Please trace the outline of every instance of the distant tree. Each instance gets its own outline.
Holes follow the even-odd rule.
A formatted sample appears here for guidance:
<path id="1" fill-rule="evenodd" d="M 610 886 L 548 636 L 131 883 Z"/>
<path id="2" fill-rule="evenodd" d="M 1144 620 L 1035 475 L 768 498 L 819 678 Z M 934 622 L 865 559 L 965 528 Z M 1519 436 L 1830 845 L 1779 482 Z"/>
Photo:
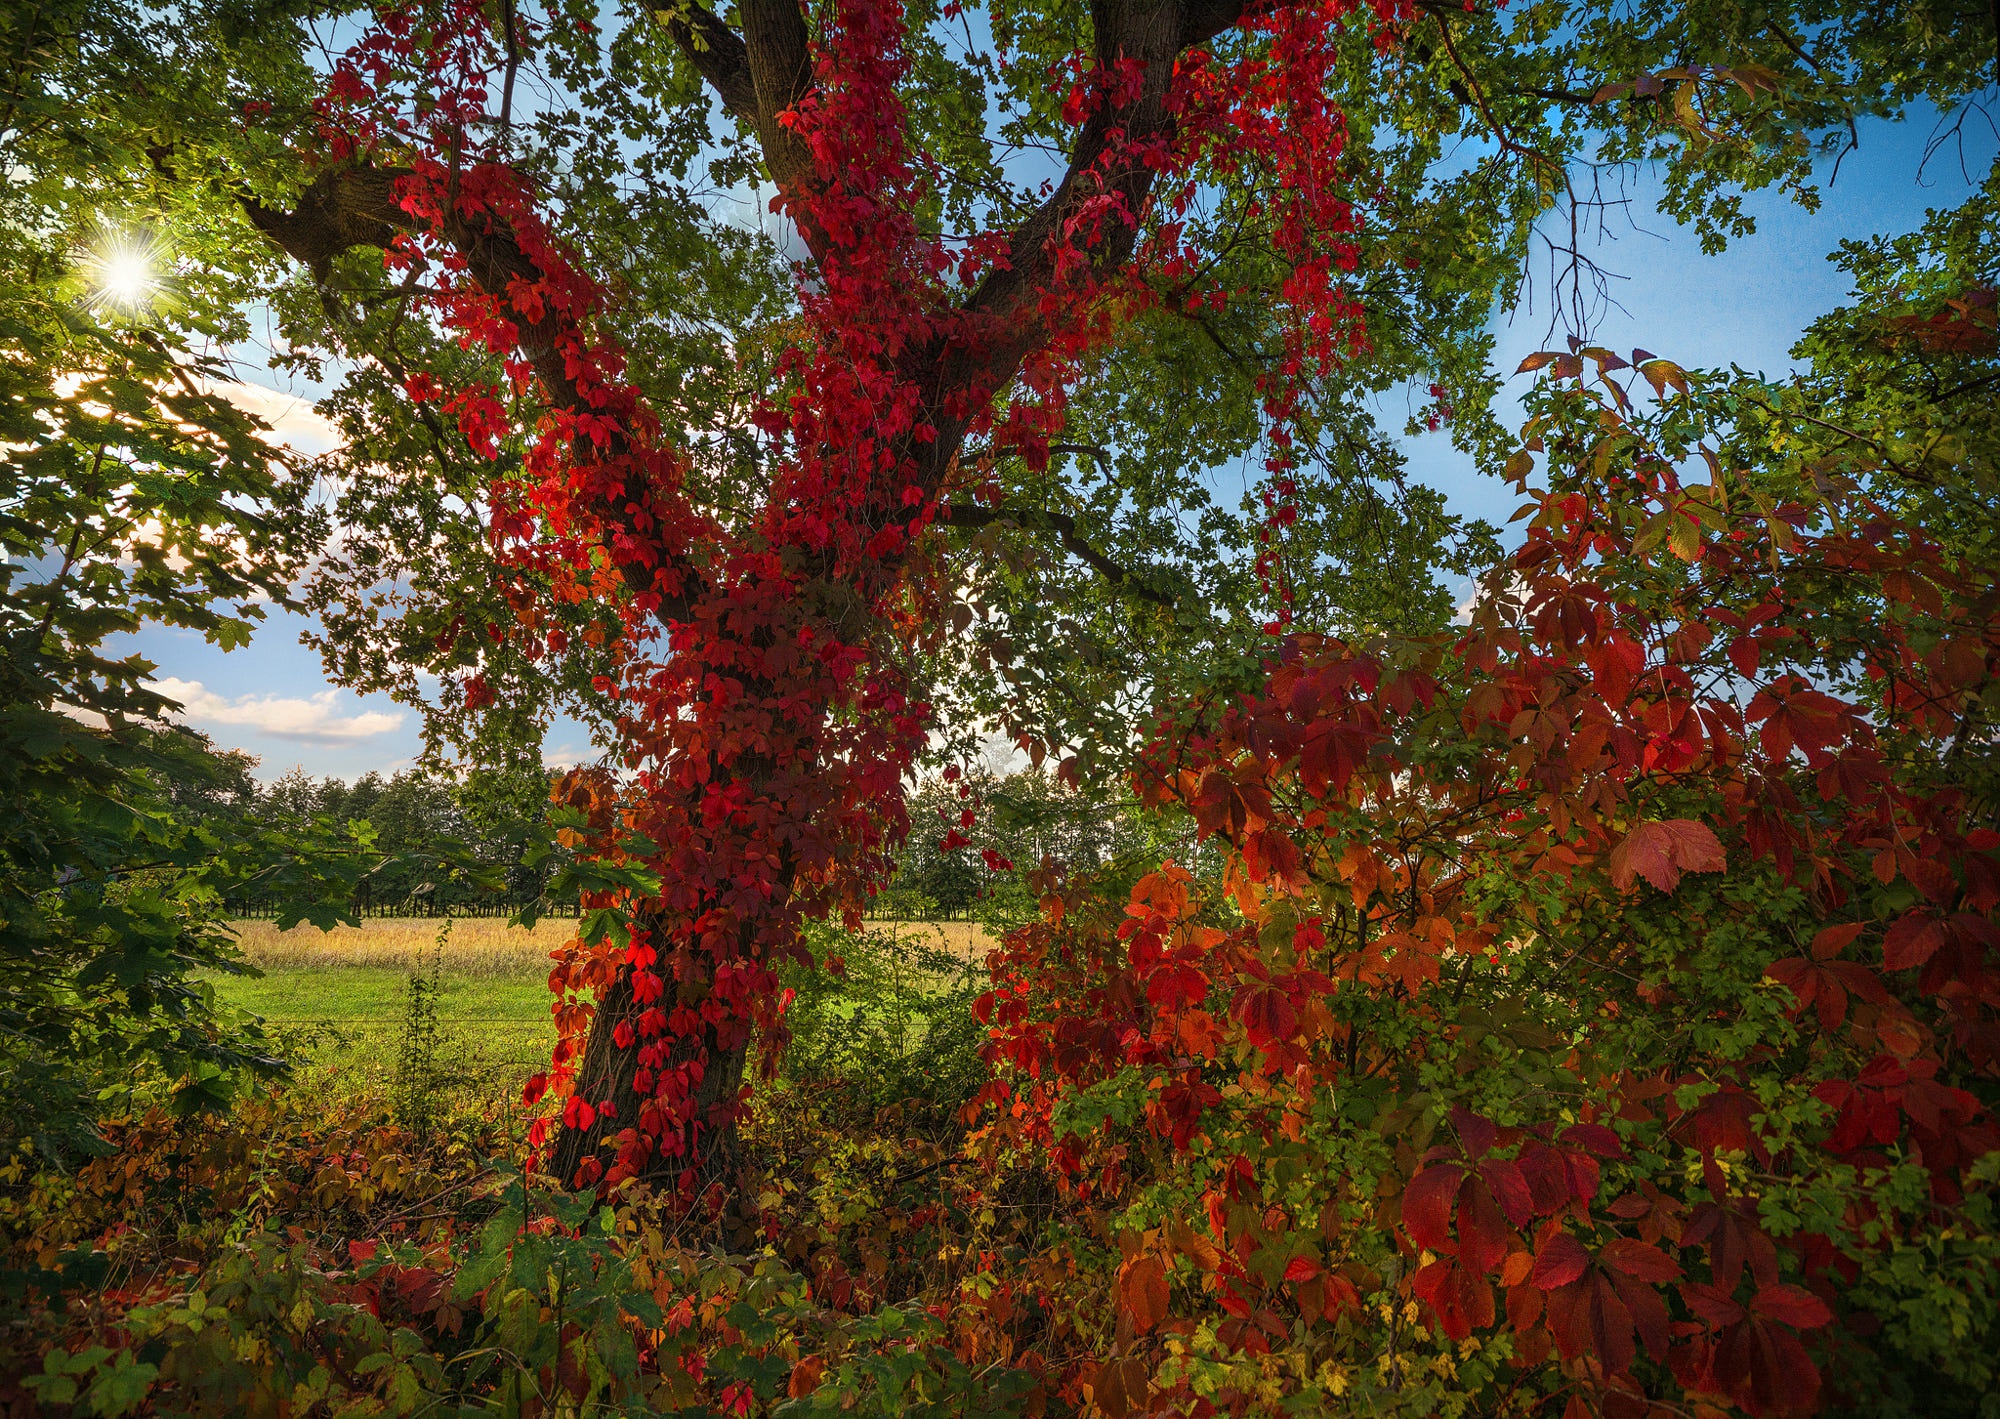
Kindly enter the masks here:
<path id="1" fill-rule="evenodd" d="M 332 775 L 317 779 L 296 767 L 260 789 L 256 799 L 267 815 L 302 824 L 317 819 L 349 831 L 365 830 L 379 859 L 357 885 L 356 906 L 374 909 L 402 907 L 427 913 L 468 905 L 517 907 L 540 898 L 567 854 L 548 837 L 550 775 L 539 764 L 474 768 L 459 775 L 437 768 L 405 768 L 384 779 L 378 771 L 367 772 L 350 784 Z"/>
<path id="2" fill-rule="evenodd" d="M 912 832 L 902 851 L 891 892 L 912 894 L 904 911 L 928 905 L 953 914 L 978 907 L 979 916 L 996 922 L 1017 921 L 1033 914 L 1040 893 L 1027 885 L 1028 877 L 1051 872 L 1067 877 L 1100 877 L 1128 881 L 1158 860 L 1151 843 L 1160 826 L 1143 820 L 1138 803 L 1122 782 L 1069 785 L 1047 770 L 1030 768 L 1004 775 L 982 772 L 928 778 L 911 796 Z"/>
<path id="3" fill-rule="evenodd" d="M 261 794 L 254 773 L 259 760 L 240 750 L 219 750 L 209 736 L 180 724 L 167 724 L 137 730 L 139 740 L 154 747 L 161 757 L 155 778 L 177 812 L 194 821 L 220 818 L 237 821 L 255 810 Z M 191 773 L 187 766 L 197 766 Z"/>

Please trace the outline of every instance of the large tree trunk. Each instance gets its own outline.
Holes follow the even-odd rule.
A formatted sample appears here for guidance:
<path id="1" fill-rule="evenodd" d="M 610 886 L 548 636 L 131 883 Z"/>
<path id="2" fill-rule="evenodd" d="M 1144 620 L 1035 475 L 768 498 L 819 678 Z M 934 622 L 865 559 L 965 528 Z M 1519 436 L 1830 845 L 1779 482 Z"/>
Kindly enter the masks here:
<path id="1" fill-rule="evenodd" d="M 586 1160 L 595 1157 L 609 1168 L 619 1132 L 634 1125 L 639 1097 L 633 1086 L 639 1066 L 636 1049 L 619 1047 L 613 1036 L 620 1022 L 634 1026 L 643 1009 L 634 998 L 629 967 L 621 967 L 608 994 L 598 1005 L 577 1074 L 576 1089 L 588 1099 L 619 1101 L 616 1115 L 599 1115 L 588 1128 L 563 1128 L 550 1155 L 551 1173 L 566 1184 L 574 1182 Z M 717 1183 L 729 1188 L 740 1159 L 734 1104 L 743 1084 L 748 1044 L 722 1049 L 711 1036 L 679 1043 L 673 1063 L 683 1062 L 698 1050 L 706 1056 L 706 1072 L 696 1095 L 697 1126 L 690 1157 L 670 1158 L 655 1154 L 642 1177 L 658 1183 L 673 1182 L 697 1197 Z M 695 993 L 690 982 L 675 989 L 685 998 Z"/>
<path id="2" fill-rule="evenodd" d="M 710 996 L 719 960 L 769 964 L 794 945 L 799 924 L 797 839 L 783 832 L 704 820 L 702 803 L 707 790 L 743 785 L 745 806 L 799 829 L 813 799 L 801 787 L 816 783 L 815 717 L 802 717 L 780 728 L 772 719 L 759 720 L 766 752 L 736 756 L 711 752 L 697 781 L 687 788 L 665 763 L 659 796 L 640 806 L 641 819 L 662 849 L 660 896 L 638 906 L 634 923 L 649 939 L 658 957 L 652 969 L 665 984 L 665 995 L 649 1005 L 638 997 L 631 965 L 621 964 L 597 1006 L 574 1078 L 573 1092 L 594 1110 L 587 1124 L 566 1119 L 549 1154 L 550 1171 L 566 1186 L 588 1184 L 611 1175 L 644 1107 L 670 1111 L 674 1104 L 642 1088 L 640 1047 L 649 1041 L 641 1017 L 654 1012 L 697 1011 Z M 739 1010 L 720 1028 L 706 1021 L 692 1034 L 673 1036 L 665 1058 L 653 1060 L 655 1082 L 698 1060 L 702 1071 L 683 1114 L 684 1128 L 641 1132 L 658 1144 L 636 1168 L 635 1176 L 694 1201 L 719 1183 L 729 1192 L 739 1163 L 738 1112 L 751 1042 L 750 1019 Z M 763 862 L 757 894 L 731 889 L 732 874 L 716 866 L 739 861 Z M 732 682 L 735 694 L 770 703 L 779 687 L 748 676 Z M 694 926 L 711 911 L 731 920 L 723 934 L 698 937 Z M 704 695 L 698 719 L 717 707 Z"/>

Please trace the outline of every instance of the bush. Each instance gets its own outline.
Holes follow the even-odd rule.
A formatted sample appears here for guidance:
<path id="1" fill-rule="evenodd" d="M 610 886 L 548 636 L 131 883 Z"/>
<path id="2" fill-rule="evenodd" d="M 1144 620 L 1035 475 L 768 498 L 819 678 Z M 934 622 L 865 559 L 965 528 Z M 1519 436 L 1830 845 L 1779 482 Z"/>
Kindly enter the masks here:
<path id="1" fill-rule="evenodd" d="M 221 1125 L 194 1126 L 161 1113 L 106 1125 L 119 1151 L 68 1176 L 18 1159 L 6 1170 L 0 1229 L 8 1248 L 0 1293 L 12 1299 L 0 1336 L 0 1405 L 43 1414 L 195 1416 L 277 1413 L 741 1414 L 775 1409 L 869 1415 L 1018 1413 L 1033 1377 L 963 1343 L 984 1311 L 975 1292 L 954 1305 L 977 1252 L 939 1263 L 941 1238 L 973 1235 L 962 1207 L 940 1215 L 936 1170 L 915 1170 L 933 1186 L 912 1202 L 908 1153 L 892 1142 L 838 1158 L 822 1139 L 818 1189 L 763 1187 L 770 1206 L 735 1232 L 681 1216 L 634 1186 L 608 1202 L 565 1194 L 521 1169 L 518 1120 L 467 1111 L 440 1117 L 424 1139 L 388 1121 L 379 1100 L 277 1097 L 254 1100 Z M 864 1205 L 865 1216 L 828 1218 L 824 1204 Z M 767 1152 L 779 1175 L 799 1160 Z"/>
<path id="2" fill-rule="evenodd" d="M 1046 1155 L 1088 1234 L 1117 1238 L 1110 1343 L 1070 1358 L 1065 1389 L 1105 1410 L 1336 1408 L 1374 1413 L 1793 1414 L 1829 1406 L 1874 1415 L 1993 1413 L 2000 1315 L 1995 993 L 2000 854 L 1988 784 L 2000 607 L 1987 546 L 1930 542 L 1857 491 L 1773 509 L 1764 478 L 1742 470 L 1687 491 L 1672 476 L 1719 405 L 1672 400 L 1644 423 L 1611 387 L 1547 395 L 1533 428 L 1553 486 L 1531 497 L 1525 545 L 1488 584 L 1461 633 L 1376 648 L 1296 637 L 1273 658 L 1261 693 L 1161 736 L 1144 777 L 1151 796 L 1227 849 L 1226 892 L 1163 866 L 1119 904 L 1072 890 L 1011 940 L 980 1014 L 994 1023 L 991 1156 Z M 1566 380 L 1614 359 L 1588 349 L 1555 366 Z"/>
<path id="3" fill-rule="evenodd" d="M 818 1095 L 817 1106 L 837 1111 L 846 1119 L 872 1119 L 881 1109 L 902 1105 L 912 1124 L 925 1120 L 935 1133 L 954 1129 L 957 1112 L 976 1093 L 986 1074 L 980 1055 L 985 1032 L 972 1017 L 972 1005 L 985 983 L 984 969 L 912 933 L 877 927 L 853 934 L 817 925 L 808 937 L 817 957 L 838 967 L 792 970 L 784 984 L 796 993 L 786 1015 L 792 1035 L 784 1060 L 785 1075 L 795 1086 Z"/>

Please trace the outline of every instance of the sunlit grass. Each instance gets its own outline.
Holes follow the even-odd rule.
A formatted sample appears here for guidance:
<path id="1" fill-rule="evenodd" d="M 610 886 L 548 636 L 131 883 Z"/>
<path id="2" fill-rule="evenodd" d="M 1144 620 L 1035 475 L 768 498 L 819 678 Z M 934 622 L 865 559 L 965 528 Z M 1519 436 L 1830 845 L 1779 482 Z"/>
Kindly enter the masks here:
<path id="1" fill-rule="evenodd" d="M 264 973 L 259 978 L 217 977 L 214 987 L 226 1003 L 265 1019 L 288 1044 L 286 1054 L 316 1075 L 337 1074 L 358 1083 L 378 1082 L 393 1071 L 403 1034 L 412 972 L 429 970 L 442 920 L 384 918 L 323 932 L 307 924 L 282 932 L 267 919 L 232 922 L 246 960 Z M 546 1063 L 555 1038 L 547 983 L 551 952 L 573 937 L 575 918 L 546 918 L 531 929 L 509 926 L 504 918 L 455 919 L 442 950 L 438 1022 L 455 1059 L 507 1086 Z M 867 929 L 940 946 L 962 959 L 981 960 L 994 943 L 975 923 L 870 922 Z"/>
<path id="2" fill-rule="evenodd" d="M 426 967 L 444 922 L 435 919 L 381 918 L 323 932 L 308 924 L 280 932 L 272 921 L 239 921 L 232 924 L 247 961 L 269 974 L 342 972 L 359 969 L 388 970 L 406 974 L 421 963 Z M 539 982 L 546 979 L 550 953 L 574 936 L 575 918 L 544 918 L 531 929 L 509 926 L 504 917 L 454 919 L 442 957 L 445 974 L 483 979 L 507 977 Z"/>

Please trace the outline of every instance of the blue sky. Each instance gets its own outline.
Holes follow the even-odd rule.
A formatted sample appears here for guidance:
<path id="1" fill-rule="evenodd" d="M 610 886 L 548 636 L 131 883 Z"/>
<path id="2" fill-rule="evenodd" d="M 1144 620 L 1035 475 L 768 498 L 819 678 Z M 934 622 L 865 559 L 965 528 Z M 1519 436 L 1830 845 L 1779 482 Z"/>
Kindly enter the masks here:
<path id="1" fill-rule="evenodd" d="M 1619 221 L 1597 255 L 1600 264 L 1623 277 L 1594 336 L 1616 350 L 1640 346 L 1688 366 L 1740 365 L 1774 374 L 1793 367 L 1788 351 L 1805 323 L 1844 300 L 1847 285 L 1827 258 L 1843 240 L 1912 230 L 1930 208 L 1956 206 L 1969 188 L 1955 154 L 1939 154 L 1919 176 L 1933 121 L 1921 117 L 1902 123 L 1864 126 L 1859 151 L 1848 155 L 1817 213 L 1806 213 L 1775 193 L 1756 194 L 1747 203 L 1759 230 L 1719 256 L 1704 255 L 1696 235 L 1657 213 L 1658 184 L 1643 174 L 1630 188 L 1632 221 Z M 381 696 L 357 696 L 326 681 L 316 653 L 301 644 L 302 618 L 274 611 L 247 646 L 226 655 L 191 633 L 152 627 L 120 640 L 119 652 L 137 651 L 156 663 L 167 690 L 188 704 L 186 719 L 225 747 L 244 750 L 260 758 L 260 777 L 273 778 L 293 767 L 349 779 L 371 770 L 387 774 L 414 761 L 420 745 L 418 714 Z M 1480 477 L 1442 434 L 1410 441 L 1411 473 L 1446 493 L 1454 510 L 1503 524 L 1516 500 L 1498 481 Z M 255 402 L 282 434 L 306 452 L 325 449 L 328 435 L 309 410 L 313 390 L 285 386 L 264 370 L 250 376 L 269 387 Z M 1537 308 L 1515 311 L 1495 321 L 1497 365 L 1510 372 L 1526 354 L 1542 347 L 1549 324 L 1545 289 L 1536 290 Z M 551 761 L 567 763 L 594 756 L 580 727 L 566 722 L 553 729 L 545 751 Z M 1971 153 L 1966 167 L 1982 172 L 1992 154 Z"/>
<path id="2" fill-rule="evenodd" d="M 1663 186 L 1648 173 L 1632 183 L 1631 222 L 1613 216 L 1611 237 L 1595 254 L 1601 265 L 1623 277 L 1611 294 L 1622 309 L 1609 309 L 1592 332 L 1595 342 L 1625 354 L 1637 346 L 1691 368 L 1742 367 L 1775 376 L 1796 367 L 1789 351 L 1808 322 L 1847 301 L 1850 286 L 1829 258 L 1843 241 L 1908 232 L 1922 225 L 1927 210 L 1957 207 L 1992 161 L 1993 150 L 1967 151 L 1963 171 L 1955 150 L 1924 160 L 1936 120 L 1927 114 L 1898 124 L 1872 123 L 1859 128 L 1860 148 L 1845 158 L 1831 187 L 1821 172 L 1821 207 L 1810 214 L 1774 191 L 1752 194 L 1744 202 L 1757 231 L 1717 257 L 1704 254 L 1697 235 L 1656 211 Z M 1442 433 L 1407 441 L 1413 477 L 1447 492 L 1454 511 L 1504 524 L 1519 500 L 1505 484 L 1479 475 Z M 1542 304 L 1495 320 L 1495 366 L 1509 375 L 1526 355 L 1544 347 L 1549 325 L 1545 289 L 1535 292 Z M 1503 392 L 1502 421 L 1518 428 L 1517 405 Z M 1523 391 L 1530 376 L 1511 378 L 1505 390 Z"/>

